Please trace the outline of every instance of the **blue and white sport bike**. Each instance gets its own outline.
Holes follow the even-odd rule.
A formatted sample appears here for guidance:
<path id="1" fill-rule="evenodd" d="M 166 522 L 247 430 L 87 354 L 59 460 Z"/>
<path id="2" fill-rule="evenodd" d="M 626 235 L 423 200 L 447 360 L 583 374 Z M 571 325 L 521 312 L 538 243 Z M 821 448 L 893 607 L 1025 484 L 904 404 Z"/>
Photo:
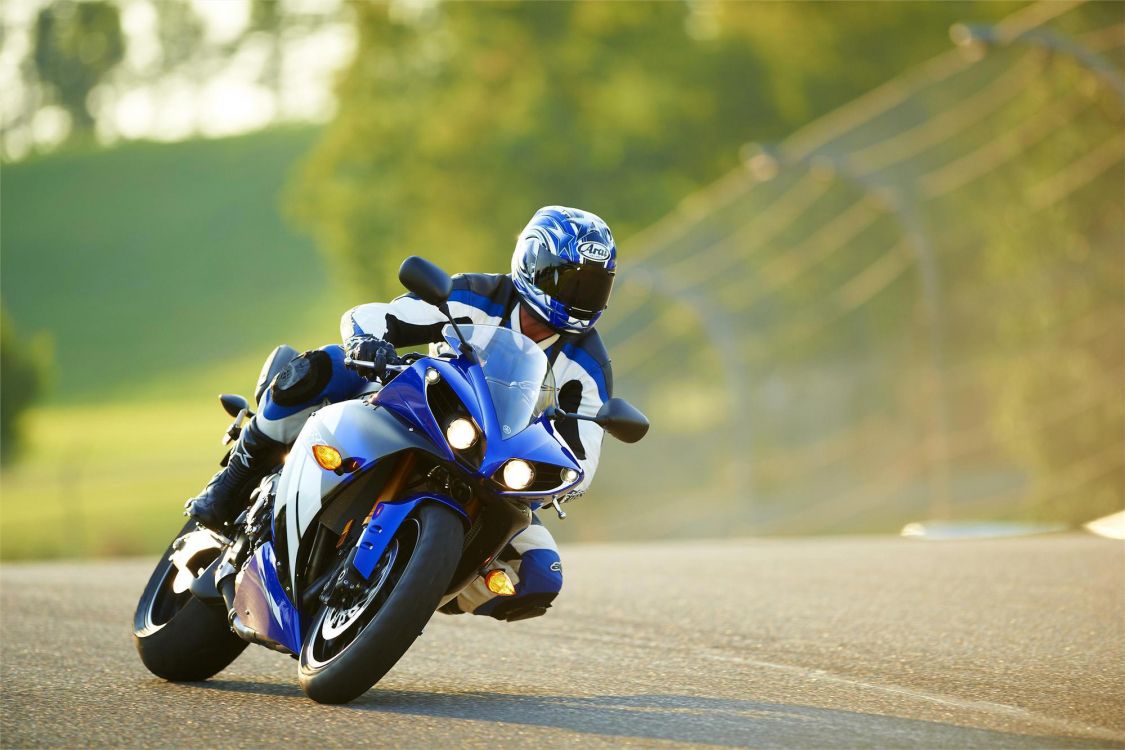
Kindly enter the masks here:
<path id="1" fill-rule="evenodd" d="M 372 396 L 325 406 L 309 418 L 279 471 L 261 481 L 230 539 L 189 521 L 160 560 L 140 600 L 134 618 L 134 641 L 147 669 L 168 680 L 204 680 L 225 668 L 252 642 L 298 658 L 300 687 L 317 702 L 340 703 L 359 697 L 387 673 L 412 644 L 443 599 L 467 586 L 530 521 L 533 508 L 559 502 L 583 478 L 579 463 L 554 435 L 554 420 L 591 418 L 624 442 L 640 441 L 649 427 L 644 416 L 622 399 L 610 399 L 596 417 L 562 413 L 556 403 L 550 364 L 542 349 L 518 332 L 491 326 L 459 326 L 451 319 L 444 332 L 447 348 L 436 356 L 408 355 L 407 364 L 388 368 L 385 387 Z M 447 313 L 451 279 L 435 266 L 415 256 L 402 264 L 399 280 L 420 298 Z M 250 409 L 245 399 L 227 396 L 223 404 L 236 416 L 233 435 Z M 511 592 L 511 581 L 494 580 L 488 586 L 497 593 Z"/>

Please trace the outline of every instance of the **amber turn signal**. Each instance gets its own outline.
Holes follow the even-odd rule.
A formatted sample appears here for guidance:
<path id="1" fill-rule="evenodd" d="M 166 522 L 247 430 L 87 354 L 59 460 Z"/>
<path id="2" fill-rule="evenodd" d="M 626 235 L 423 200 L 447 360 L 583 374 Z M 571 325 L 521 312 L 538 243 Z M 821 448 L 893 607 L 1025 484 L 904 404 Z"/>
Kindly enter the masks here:
<path id="1" fill-rule="evenodd" d="M 485 579 L 487 587 L 491 592 L 500 596 L 514 596 L 516 592 L 512 581 L 504 570 L 493 570 L 486 574 Z"/>
<path id="2" fill-rule="evenodd" d="M 336 470 L 342 465 L 343 461 L 341 455 L 338 450 L 330 446 L 317 444 L 312 446 L 312 452 L 315 459 L 320 466 L 324 469 L 332 471 Z"/>

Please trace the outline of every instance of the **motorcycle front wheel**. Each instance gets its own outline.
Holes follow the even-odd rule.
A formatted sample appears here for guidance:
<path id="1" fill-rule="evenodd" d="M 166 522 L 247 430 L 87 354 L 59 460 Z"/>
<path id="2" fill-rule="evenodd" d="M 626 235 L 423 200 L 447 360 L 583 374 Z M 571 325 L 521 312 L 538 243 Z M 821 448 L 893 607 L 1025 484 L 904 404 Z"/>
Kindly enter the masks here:
<path id="1" fill-rule="evenodd" d="M 193 596 L 189 589 L 190 579 L 170 561 L 177 541 L 190 534 L 198 534 L 196 521 L 189 521 L 161 557 L 140 598 L 134 617 L 133 640 L 142 662 L 153 674 L 171 681 L 198 681 L 207 679 L 228 666 L 249 645 L 230 630 L 222 613 L 208 606 Z M 215 545 L 199 545 L 187 558 L 187 566 L 193 571 L 203 571 L 222 551 Z"/>
<path id="2" fill-rule="evenodd" d="M 400 526 L 365 588 L 348 607 L 322 606 L 311 623 L 299 658 L 299 681 L 304 692 L 316 702 L 331 704 L 345 703 L 363 694 L 381 679 L 410 647 L 434 612 L 451 579 L 462 550 L 464 530 L 460 517 L 451 509 L 437 503 L 424 503 Z"/>

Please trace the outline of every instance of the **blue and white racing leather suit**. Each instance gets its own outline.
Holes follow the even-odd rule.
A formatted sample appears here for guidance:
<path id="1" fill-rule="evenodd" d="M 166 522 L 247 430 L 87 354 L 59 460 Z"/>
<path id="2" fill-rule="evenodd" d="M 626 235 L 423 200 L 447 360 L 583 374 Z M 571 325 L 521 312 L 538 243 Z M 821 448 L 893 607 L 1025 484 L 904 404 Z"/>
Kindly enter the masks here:
<path id="1" fill-rule="evenodd" d="M 531 526 L 516 535 L 489 568 L 503 568 L 515 584 L 515 597 L 494 597 L 480 577 L 454 597 L 459 611 L 497 616 L 520 605 L 520 600 L 549 603 L 561 589 L 562 581 L 561 563 L 555 541 L 536 517 Z M 562 409 L 593 416 L 612 395 L 612 374 L 608 355 L 596 330 L 575 336 L 557 334 L 539 343 L 550 359 Z M 398 348 L 441 342 L 446 319 L 437 309 L 409 293 L 388 303 L 363 304 L 346 312 L 341 320 L 341 335 L 344 340 L 358 334 L 376 335 Z M 356 397 L 373 389 L 373 384 L 343 366 L 344 352 L 340 345 L 321 347 L 331 360 L 331 377 L 318 395 L 298 405 L 284 406 L 273 403 L 269 388 L 265 389 L 256 419 L 261 430 L 272 439 L 291 445 L 310 414 L 323 405 Z M 455 276 L 448 307 L 456 322 L 500 326 L 520 331 L 519 298 L 509 275 L 464 274 Z M 604 430 L 589 420 L 560 422 L 555 428 L 584 469 L 584 478 L 576 489 L 584 491 L 592 481 L 598 465 Z"/>

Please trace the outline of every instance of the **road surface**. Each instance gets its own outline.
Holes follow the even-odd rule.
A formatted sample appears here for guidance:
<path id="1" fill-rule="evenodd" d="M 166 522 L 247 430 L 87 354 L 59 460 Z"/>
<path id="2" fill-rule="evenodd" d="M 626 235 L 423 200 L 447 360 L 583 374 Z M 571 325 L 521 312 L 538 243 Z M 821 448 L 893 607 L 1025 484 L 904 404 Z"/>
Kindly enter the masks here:
<path id="1" fill-rule="evenodd" d="M 696 745 L 772 747 L 1125 747 L 1125 544 L 1091 536 L 1065 535 L 1010 540 L 929 542 L 889 538 L 846 538 L 670 543 L 564 547 L 565 590 L 547 618 L 508 624 L 486 618 L 437 616 L 414 647 L 377 687 L 349 706 L 325 707 L 307 700 L 297 686 L 293 659 L 253 646 L 224 672 L 206 683 L 167 684 L 144 671 L 130 641 L 131 613 L 153 561 L 4 565 L 0 570 L 0 743 L 5 747 L 356 747 L 655 747 Z"/>

